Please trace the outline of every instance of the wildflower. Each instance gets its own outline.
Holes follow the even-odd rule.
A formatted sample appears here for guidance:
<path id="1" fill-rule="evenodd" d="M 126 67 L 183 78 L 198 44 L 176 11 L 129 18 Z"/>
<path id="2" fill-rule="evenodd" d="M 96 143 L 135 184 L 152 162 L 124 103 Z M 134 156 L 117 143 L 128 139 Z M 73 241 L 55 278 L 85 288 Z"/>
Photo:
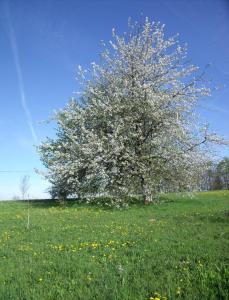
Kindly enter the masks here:
<path id="1" fill-rule="evenodd" d="M 118 272 L 121 273 L 125 270 L 124 269 L 120 263 L 118 266 Z"/>
<path id="2" fill-rule="evenodd" d="M 95 249 L 100 246 L 99 245 L 99 244 L 95 242 L 91 244 L 92 248 Z"/>
<path id="3" fill-rule="evenodd" d="M 160 300 L 160 294 L 156 292 L 155 291 L 154 296 L 151 296 L 149 300 Z"/>
<path id="4" fill-rule="evenodd" d="M 178 297 L 181 293 L 181 288 L 179 286 L 176 290 L 176 294 Z"/>
<path id="5" fill-rule="evenodd" d="M 148 221 L 152 222 L 156 222 L 156 220 L 157 219 L 153 218 Z"/>
<path id="6" fill-rule="evenodd" d="M 92 279 L 91 274 L 92 273 L 89 273 L 86 278 L 89 283 Z"/>

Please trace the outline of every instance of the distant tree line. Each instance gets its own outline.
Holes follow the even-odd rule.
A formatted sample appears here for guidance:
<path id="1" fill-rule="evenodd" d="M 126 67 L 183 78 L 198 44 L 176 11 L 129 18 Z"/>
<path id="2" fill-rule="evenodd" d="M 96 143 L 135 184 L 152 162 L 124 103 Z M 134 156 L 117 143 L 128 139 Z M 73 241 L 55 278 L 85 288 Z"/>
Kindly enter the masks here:
<path id="1" fill-rule="evenodd" d="M 203 176 L 200 186 L 201 191 L 202 190 L 222 190 L 229 189 L 229 158 L 226 157 L 217 163 L 209 163 L 209 167 L 208 169 Z"/>

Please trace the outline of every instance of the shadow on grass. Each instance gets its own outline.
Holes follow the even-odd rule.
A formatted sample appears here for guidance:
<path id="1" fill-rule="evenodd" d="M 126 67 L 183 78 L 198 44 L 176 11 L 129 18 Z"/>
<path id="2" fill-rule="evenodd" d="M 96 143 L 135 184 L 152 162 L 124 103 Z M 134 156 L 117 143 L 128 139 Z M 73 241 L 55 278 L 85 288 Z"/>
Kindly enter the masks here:
<path id="1" fill-rule="evenodd" d="M 49 199 L 33 199 L 29 200 L 29 205 L 33 207 L 34 208 L 48 208 L 46 209 L 53 207 L 66 208 L 76 206 L 85 207 L 93 209 L 112 210 L 117 210 L 114 205 L 113 208 L 110 204 L 111 199 L 112 201 L 112 197 L 95 197 L 90 203 L 86 203 L 86 199 L 80 200 L 76 198 L 72 199 L 68 199 L 64 201 L 55 200 Z M 163 204 L 168 204 L 173 202 L 175 201 L 164 196 L 163 197 L 159 197 L 153 202 L 149 204 L 145 205 L 142 197 L 135 197 L 129 196 L 125 198 L 123 203 L 125 203 L 129 206 L 127 208 L 135 207 L 141 208 L 145 208 L 149 206 L 153 206 Z M 21 203 L 28 204 L 27 200 L 20 200 Z M 122 206 L 124 207 L 120 207 L 120 209 L 124 209 L 126 207 Z"/>
<path id="2" fill-rule="evenodd" d="M 32 199 L 34 200 L 29 200 L 29 205 L 33 207 L 34 208 L 45 208 L 58 207 L 62 208 L 67 207 L 71 207 L 76 204 L 80 204 L 78 200 L 76 199 L 74 199 L 68 200 L 63 203 L 61 203 L 57 200 L 45 199 L 40 200 Z M 20 202 L 27 203 L 27 200 L 20 200 Z"/>

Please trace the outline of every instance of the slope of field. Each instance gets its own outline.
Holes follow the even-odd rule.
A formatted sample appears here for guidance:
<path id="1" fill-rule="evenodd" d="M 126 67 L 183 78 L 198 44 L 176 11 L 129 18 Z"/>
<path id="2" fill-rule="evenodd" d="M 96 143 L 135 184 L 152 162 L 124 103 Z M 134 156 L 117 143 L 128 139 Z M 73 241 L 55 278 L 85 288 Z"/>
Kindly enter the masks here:
<path id="1" fill-rule="evenodd" d="M 152 299 L 199 299 L 228 299 L 229 228 L 228 224 L 229 214 L 228 206 L 229 202 L 229 191 L 198 193 L 192 198 L 180 195 L 171 195 L 160 204 L 145 206 L 134 206 L 127 210 L 118 211 L 112 210 L 104 210 L 72 203 L 66 208 L 62 208 L 50 202 L 40 202 L 32 203 L 30 207 L 30 216 L 31 224 L 30 229 L 26 230 L 27 214 L 27 207 L 25 202 L 0 202 L 0 299 L 29 299 L 56 299 L 81 299 L 85 300 L 96 299 L 102 300 L 115 299 Z"/>

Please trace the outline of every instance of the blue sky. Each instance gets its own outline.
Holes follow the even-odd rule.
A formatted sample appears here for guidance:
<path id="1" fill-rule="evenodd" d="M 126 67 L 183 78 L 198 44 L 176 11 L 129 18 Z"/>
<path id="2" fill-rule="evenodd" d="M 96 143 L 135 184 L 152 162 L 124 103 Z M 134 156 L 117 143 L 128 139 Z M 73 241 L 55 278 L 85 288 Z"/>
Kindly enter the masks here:
<path id="1" fill-rule="evenodd" d="M 8 199 L 15 195 L 20 195 L 19 182 L 23 175 L 30 175 L 30 197 L 45 197 L 44 192 L 49 184 L 33 172 L 34 168 L 42 168 L 34 146 L 46 137 L 54 134 L 54 124 L 45 125 L 41 122 L 51 116 L 54 109 L 62 108 L 78 89 L 77 83 L 75 79 L 78 64 L 86 67 L 93 61 L 98 60 L 98 55 L 101 49 L 100 40 L 108 41 L 111 37 L 111 30 L 114 26 L 118 33 L 123 33 L 127 28 L 128 17 L 138 20 L 143 16 L 147 16 L 153 21 L 160 21 L 166 25 L 166 35 L 170 36 L 179 33 L 181 43 L 188 42 L 188 55 L 192 62 L 202 68 L 207 64 L 211 62 L 211 67 L 208 72 L 208 77 L 212 79 L 214 85 L 220 87 L 205 104 L 206 109 L 201 109 L 201 115 L 211 126 L 212 130 L 229 139 L 229 10 L 229 3 L 225 0 L 186 0 L 175 1 L 153 0 L 68 0 L 64 1 L 54 0 L 39 1 L 33 0 L 0 0 L 0 146 L 0 199 Z M 218 150 L 220 156 L 229 156 L 229 148 L 223 148 Z"/>

